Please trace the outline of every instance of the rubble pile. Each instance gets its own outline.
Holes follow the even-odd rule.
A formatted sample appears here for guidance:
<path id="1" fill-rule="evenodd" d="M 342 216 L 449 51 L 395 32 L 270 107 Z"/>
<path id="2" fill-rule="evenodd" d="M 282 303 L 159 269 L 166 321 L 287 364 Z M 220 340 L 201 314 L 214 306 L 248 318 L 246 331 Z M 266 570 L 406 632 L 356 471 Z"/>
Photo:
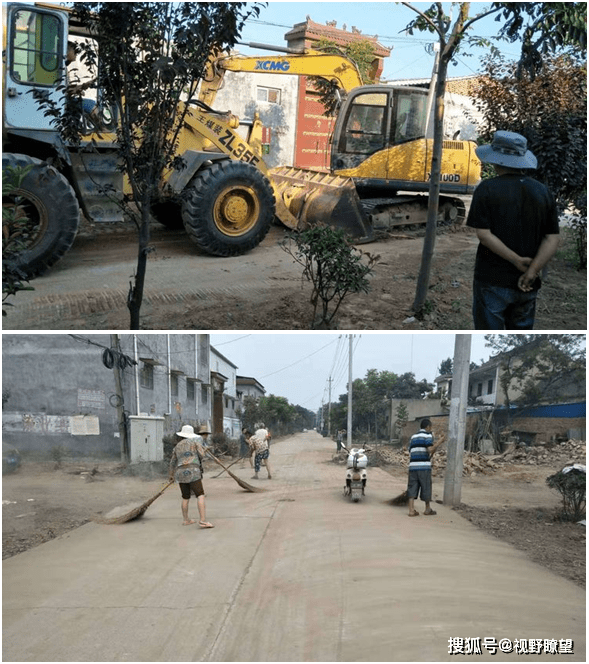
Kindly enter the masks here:
<path id="1" fill-rule="evenodd" d="M 556 469 L 570 464 L 577 463 L 585 465 L 586 461 L 586 441 L 569 440 L 558 444 L 552 445 L 516 446 L 510 447 L 500 455 L 488 455 L 478 452 L 465 452 L 463 459 L 463 476 L 469 476 L 480 474 L 491 474 L 509 464 L 532 465 L 545 465 Z M 407 448 L 378 447 L 373 453 L 373 459 L 368 458 L 371 465 L 391 465 L 403 468 L 408 468 L 409 462 L 409 454 Z M 447 448 L 443 446 L 436 451 L 432 460 L 432 472 L 434 476 L 442 474 L 446 466 Z"/>
<path id="2" fill-rule="evenodd" d="M 491 458 L 498 464 L 512 463 L 526 465 L 549 465 L 552 467 L 562 467 L 573 463 L 586 464 L 586 442 L 572 439 L 554 444 L 546 444 L 542 443 L 531 446 L 519 445 L 521 446 L 511 446 L 504 452 Z"/>

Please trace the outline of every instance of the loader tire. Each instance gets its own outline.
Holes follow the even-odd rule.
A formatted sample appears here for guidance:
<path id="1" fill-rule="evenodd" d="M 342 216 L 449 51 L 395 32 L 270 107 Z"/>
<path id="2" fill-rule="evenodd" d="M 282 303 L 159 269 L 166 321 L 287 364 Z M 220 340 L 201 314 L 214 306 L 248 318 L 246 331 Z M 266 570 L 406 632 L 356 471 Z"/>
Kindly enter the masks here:
<path id="1" fill-rule="evenodd" d="M 7 209 L 14 211 L 11 216 L 16 218 L 7 220 L 3 218 L 3 246 L 8 255 L 3 252 L 3 258 L 9 258 L 15 266 L 29 278 L 39 276 L 56 263 L 72 246 L 80 223 L 80 209 L 74 190 L 64 176 L 53 167 L 35 158 L 20 154 L 4 154 L 2 158 L 2 171 L 5 176 L 8 168 L 31 167 L 16 189 L 8 193 L 3 191 L 3 212 Z"/>
<path id="2" fill-rule="evenodd" d="M 275 214 L 275 199 L 272 187 L 268 179 L 253 165 L 243 162 L 226 160 L 213 164 L 197 174 L 192 180 L 185 194 L 182 207 L 182 216 L 185 228 L 192 241 L 209 254 L 226 257 L 241 255 L 259 245 L 267 234 L 273 222 Z"/>

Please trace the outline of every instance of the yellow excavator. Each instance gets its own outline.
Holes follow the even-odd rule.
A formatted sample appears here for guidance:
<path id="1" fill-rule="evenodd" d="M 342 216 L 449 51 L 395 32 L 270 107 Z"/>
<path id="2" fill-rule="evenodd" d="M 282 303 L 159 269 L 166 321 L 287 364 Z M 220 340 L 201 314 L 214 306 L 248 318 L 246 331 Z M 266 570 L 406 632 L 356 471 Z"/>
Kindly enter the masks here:
<path id="1" fill-rule="evenodd" d="M 404 86 L 364 85 L 357 66 L 344 55 L 308 50 L 302 53 L 286 48 L 248 42 L 251 48 L 285 51 L 288 55 L 258 56 L 229 55 L 211 59 L 207 76 L 201 85 L 199 99 L 211 107 L 223 85 L 226 71 L 239 72 L 316 76 L 332 81 L 340 92 L 336 122 L 331 139 L 331 155 L 330 174 L 289 167 L 273 168 L 268 172 L 277 197 L 297 220 L 297 226 L 322 221 L 346 228 L 357 240 L 372 240 L 376 229 L 388 229 L 393 226 L 424 223 L 426 219 L 433 141 L 433 80 L 429 90 Z M 475 153 L 476 144 L 469 141 L 445 140 L 443 145 L 441 193 L 439 207 L 439 221 L 458 221 L 465 216 L 465 208 L 461 196 L 470 195 L 480 180 L 481 165 Z M 288 219 L 281 219 L 287 226 L 291 226 Z"/>
<path id="2" fill-rule="evenodd" d="M 292 229 L 319 221 L 343 227 L 358 241 L 373 239 L 375 227 L 414 222 L 421 218 L 428 197 L 416 195 L 427 190 L 432 141 L 426 137 L 429 111 L 427 90 L 397 87 L 363 86 L 355 64 L 343 56 L 310 51 L 300 54 L 255 58 L 224 57 L 211 59 L 211 73 L 202 84 L 199 99 L 187 100 L 192 109 L 179 138 L 177 153 L 183 157 L 184 168 L 168 172 L 160 185 L 160 196 L 152 211 L 166 226 L 181 222 L 191 240 L 204 251 L 217 256 L 237 256 L 254 248 L 263 240 L 275 218 Z M 41 274 L 67 252 L 74 240 L 82 213 L 93 223 L 122 220 L 122 211 L 108 191 L 129 195 L 129 188 L 119 171 L 115 112 L 103 104 L 99 89 L 92 103 L 94 109 L 79 151 L 64 142 L 35 100 L 33 90 L 54 99 L 58 106 L 64 102 L 61 84 L 66 75 L 68 40 L 88 36 L 68 8 L 49 4 L 4 4 L 3 83 L 3 172 L 10 167 L 28 167 L 19 187 L 3 197 L 3 204 L 17 211 L 2 223 L 5 242 L 18 232 L 21 248 L 16 259 L 17 266 L 30 277 Z M 238 70 L 304 74 L 334 80 L 346 95 L 339 110 L 332 141 L 330 175 L 290 168 L 269 169 L 262 157 L 262 125 L 256 113 L 250 123 L 212 108 L 215 92 L 228 69 Z M 479 178 L 480 166 L 471 143 L 456 141 L 444 145 L 442 213 L 451 217 L 460 215 L 460 195 L 471 193 Z"/>

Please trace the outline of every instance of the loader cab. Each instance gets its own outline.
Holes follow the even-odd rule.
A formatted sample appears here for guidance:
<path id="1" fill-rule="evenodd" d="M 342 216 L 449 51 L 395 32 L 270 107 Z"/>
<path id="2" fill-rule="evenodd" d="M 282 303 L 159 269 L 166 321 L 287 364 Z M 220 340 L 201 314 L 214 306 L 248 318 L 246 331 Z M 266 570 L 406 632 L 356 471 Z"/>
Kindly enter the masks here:
<path id="1" fill-rule="evenodd" d="M 406 145 L 425 138 L 427 125 L 427 91 L 417 88 L 374 86 L 365 86 L 351 91 L 343 105 L 335 127 L 332 145 L 332 170 L 337 172 L 348 169 L 355 169 L 368 161 L 371 177 L 388 178 L 390 170 L 390 149 Z M 395 150 L 403 152 L 408 151 L 403 148 Z"/>
<path id="2" fill-rule="evenodd" d="M 63 79 L 67 41 L 67 17 L 63 11 L 35 7 L 34 5 L 17 5 L 11 4 L 7 6 L 6 27 L 4 99 L 3 123 L 5 128 L 44 131 L 52 130 L 50 119 L 41 112 L 33 93 L 44 94 L 59 103 L 61 95 L 58 88 Z"/>
<path id="3" fill-rule="evenodd" d="M 82 31 L 78 35 L 69 23 L 69 13 L 67 9 L 44 4 L 26 5 L 13 3 L 7 6 L 5 19 L 6 33 L 4 74 L 3 129 L 25 135 L 50 141 L 48 137 L 44 139 L 37 132 L 56 132 L 52 119 L 38 103 L 38 97 L 45 97 L 51 100 L 57 109 L 63 108 L 67 86 L 80 85 L 96 77 L 96 71 L 91 71 L 79 62 L 72 63 L 68 54 L 72 52 L 71 45 L 89 38 Z M 114 117 L 111 109 L 105 109 L 100 102 L 99 93 L 95 85 L 85 88 L 81 112 L 83 132 L 89 135 L 100 129 L 110 131 L 114 128 Z M 96 108 L 93 122 L 83 113 L 89 113 L 92 108 Z"/>

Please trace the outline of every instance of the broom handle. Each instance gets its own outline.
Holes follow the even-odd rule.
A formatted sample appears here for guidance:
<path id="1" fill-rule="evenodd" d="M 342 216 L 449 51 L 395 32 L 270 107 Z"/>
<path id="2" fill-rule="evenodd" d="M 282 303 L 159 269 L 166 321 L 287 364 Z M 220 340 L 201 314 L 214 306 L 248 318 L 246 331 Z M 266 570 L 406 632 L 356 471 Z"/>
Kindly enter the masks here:
<path id="1" fill-rule="evenodd" d="M 240 458 L 238 458 L 230 464 L 227 468 L 223 468 L 223 470 L 215 476 L 214 475 L 213 479 L 218 477 L 223 474 L 226 470 L 239 461 L 240 461 Z"/>

